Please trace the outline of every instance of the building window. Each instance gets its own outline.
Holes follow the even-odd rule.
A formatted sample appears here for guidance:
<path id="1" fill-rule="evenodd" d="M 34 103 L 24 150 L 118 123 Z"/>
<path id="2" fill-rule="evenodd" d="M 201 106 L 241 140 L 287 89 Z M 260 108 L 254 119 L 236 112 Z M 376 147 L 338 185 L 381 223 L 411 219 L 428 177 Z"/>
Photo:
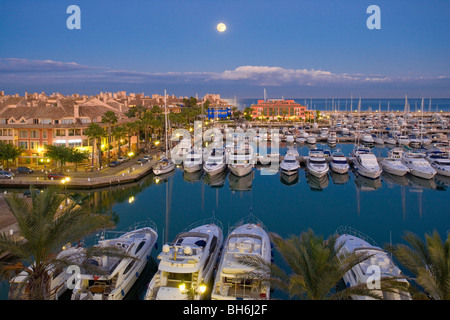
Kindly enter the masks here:
<path id="1" fill-rule="evenodd" d="M 43 130 L 42 133 L 42 137 L 43 139 L 47 139 L 47 130 Z"/>
<path id="2" fill-rule="evenodd" d="M 19 141 L 19 146 L 21 149 L 28 150 L 28 141 Z"/>
<path id="3" fill-rule="evenodd" d="M 35 150 L 39 149 L 39 143 L 36 141 L 30 141 L 30 148 L 31 150 Z"/>
<path id="4" fill-rule="evenodd" d="M 28 131 L 26 130 L 19 130 L 19 138 L 28 138 Z"/>
<path id="5" fill-rule="evenodd" d="M 37 130 L 31 130 L 30 133 L 30 138 L 35 139 L 39 139 L 39 131 Z"/>
<path id="6" fill-rule="evenodd" d="M 73 119 L 62 119 L 61 122 L 61 124 L 73 124 Z"/>
<path id="7" fill-rule="evenodd" d="M 41 119 L 40 122 L 42 124 L 49 125 L 47 124 L 52 124 L 52 120 L 50 119 Z"/>

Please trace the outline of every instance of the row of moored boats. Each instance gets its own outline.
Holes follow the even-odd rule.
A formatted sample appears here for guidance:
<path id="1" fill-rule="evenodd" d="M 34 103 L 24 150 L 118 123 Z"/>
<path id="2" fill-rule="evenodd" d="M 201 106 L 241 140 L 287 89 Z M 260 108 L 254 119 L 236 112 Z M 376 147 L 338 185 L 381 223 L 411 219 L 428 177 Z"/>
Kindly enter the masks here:
<path id="1" fill-rule="evenodd" d="M 262 261 L 268 266 L 273 260 L 272 246 L 267 229 L 259 219 L 251 215 L 235 224 L 225 240 L 221 222 L 214 218 L 197 222 L 178 234 L 172 242 L 164 244 L 157 258 L 159 262 L 158 269 L 149 282 L 144 295 L 144 300 L 182 300 L 191 299 L 236 300 L 247 299 L 268 300 L 271 296 L 270 273 L 269 268 L 258 268 L 246 261 Z M 48 272 L 51 279 L 51 288 L 52 298 L 57 299 L 68 289 L 72 289 L 71 300 L 120 300 L 125 297 L 141 275 L 157 243 L 158 233 L 156 227 L 152 222 L 151 226 L 135 227 L 110 239 L 103 239 L 93 246 L 100 251 L 113 248 L 116 255 L 100 255 L 87 258 L 85 246 L 67 246 L 59 253 L 58 258 L 69 257 L 73 263 L 82 267 L 76 275 L 73 288 L 68 285 L 72 273 L 67 269 L 49 268 Z M 357 286 L 368 282 L 371 275 L 369 268 L 378 267 L 383 277 L 403 277 L 402 272 L 394 263 L 390 255 L 368 237 L 348 227 L 340 227 L 336 232 L 337 239 L 336 246 L 342 259 L 351 253 L 366 253 L 370 258 L 356 265 L 345 274 L 342 280 L 346 287 Z M 379 292 L 384 299 L 412 299 L 408 293 L 395 290 L 391 292 Z M 11 279 L 10 298 L 17 287 L 27 281 L 27 271 L 23 272 Z M 353 299 L 369 299 L 362 296 L 353 296 Z M 408 283 L 405 278 L 400 281 Z"/>

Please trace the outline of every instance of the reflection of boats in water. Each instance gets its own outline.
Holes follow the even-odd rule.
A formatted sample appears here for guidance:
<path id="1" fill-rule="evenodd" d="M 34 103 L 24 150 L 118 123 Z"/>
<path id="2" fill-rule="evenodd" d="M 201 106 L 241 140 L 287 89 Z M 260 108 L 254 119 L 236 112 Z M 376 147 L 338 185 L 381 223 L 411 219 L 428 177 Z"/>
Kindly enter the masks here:
<path id="1" fill-rule="evenodd" d="M 242 177 L 237 176 L 231 172 L 230 173 L 228 177 L 229 181 L 230 189 L 237 191 L 247 191 L 251 190 L 254 177 L 254 170 L 247 175 Z"/>
<path id="2" fill-rule="evenodd" d="M 344 184 L 348 182 L 349 180 L 349 176 L 348 172 L 342 174 L 334 172 L 335 171 L 330 170 L 330 174 L 334 184 Z"/>
<path id="3" fill-rule="evenodd" d="M 328 187 L 329 181 L 329 176 L 327 175 L 321 176 L 320 178 L 313 175 L 308 172 L 306 172 L 306 178 L 307 182 L 312 190 L 322 190 Z"/>
<path id="4" fill-rule="evenodd" d="M 406 186 L 410 183 L 409 182 L 405 175 L 401 176 L 392 174 L 387 172 L 388 171 L 383 171 L 382 173 L 382 177 L 383 181 L 389 184 L 394 184 L 402 186 Z"/>
<path id="5" fill-rule="evenodd" d="M 359 190 L 366 191 L 372 191 L 378 189 L 382 186 L 382 182 L 380 177 L 374 179 L 370 178 L 367 178 L 355 172 L 354 171 L 355 181 L 355 182 Z"/>
<path id="6" fill-rule="evenodd" d="M 410 186 L 413 187 L 425 189 L 436 189 L 436 184 L 434 180 L 435 179 L 427 179 L 415 176 L 411 174 L 409 174 L 405 177 L 407 177 L 410 183 Z"/>
<path id="7" fill-rule="evenodd" d="M 204 173 L 202 169 L 197 171 L 192 172 L 184 171 L 183 174 L 183 178 L 185 181 L 194 182 L 200 181 Z"/>
<path id="8" fill-rule="evenodd" d="M 225 170 L 220 173 L 212 176 L 208 174 L 206 174 L 203 176 L 203 180 L 205 184 L 209 185 L 211 187 L 220 188 L 224 186 L 226 175 L 227 177 L 228 170 Z"/>
<path id="9" fill-rule="evenodd" d="M 299 180 L 299 175 L 298 173 L 293 175 L 287 175 L 282 172 L 280 174 L 280 180 L 283 184 L 288 185 L 288 186 L 297 184 Z"/>
<path id="10" fill-rule="evenodd" d="M 445 187 L 450 186 L 450 177 L 441 175 L 440 174 L 436 174 L 434 178 L 436 185 L 440 187 Z"/>

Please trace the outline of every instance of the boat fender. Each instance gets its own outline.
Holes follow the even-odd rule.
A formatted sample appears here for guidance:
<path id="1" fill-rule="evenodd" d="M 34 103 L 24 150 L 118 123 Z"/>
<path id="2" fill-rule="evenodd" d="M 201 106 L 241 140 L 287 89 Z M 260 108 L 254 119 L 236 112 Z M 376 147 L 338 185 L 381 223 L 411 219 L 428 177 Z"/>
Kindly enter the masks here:
<path id="1" fill-rule="evenodd" d="M 139 276 L 139 272 L 136 272 L 136 278 L 140 277 Z"/>
<path id="2" fill-rule="evenodd" d="M 125 296 L 124 290 L 122 288 L 121 292 L 122 296 Z"/>

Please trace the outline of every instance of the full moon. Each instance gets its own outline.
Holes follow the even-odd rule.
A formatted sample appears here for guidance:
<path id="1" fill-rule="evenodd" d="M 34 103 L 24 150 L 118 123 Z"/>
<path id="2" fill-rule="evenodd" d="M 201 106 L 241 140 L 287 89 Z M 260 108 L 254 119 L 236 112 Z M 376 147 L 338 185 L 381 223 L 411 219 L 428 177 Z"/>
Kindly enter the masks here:
<path id="1" fill-rule="evenodd" d="M 223 23 L 219 23 L 217 26 L 217 30 L 220 32 L 224 32 L 226 29 L 226 25 Z"/>

